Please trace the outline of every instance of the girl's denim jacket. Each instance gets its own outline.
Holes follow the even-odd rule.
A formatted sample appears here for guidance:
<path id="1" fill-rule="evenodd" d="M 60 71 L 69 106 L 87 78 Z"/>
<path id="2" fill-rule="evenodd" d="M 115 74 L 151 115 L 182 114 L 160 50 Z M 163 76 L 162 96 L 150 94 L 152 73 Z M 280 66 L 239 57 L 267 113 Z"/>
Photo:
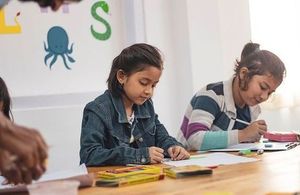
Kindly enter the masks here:
<path id="1" fill-rule="evenodd" d="M 154 146 L 164 149 L 164 155 L 167 155 L 167 149 L 172 146 L 177 145 L 183 146 L 169 135 L 163 124 L 160 123 L 156 114 L 155 115 L 153 104 L 151 99 L 146 101 L 143 105 L 134 105 L 134 112 L 135 118 L 132 126 L 128 122 L 126 112 L 121 97 L 114 97 L 108 89 L 105 93 L 86 105 L 83 115 L 81 135 L 80 141 L 81 145 L 80 152 L 80 161 L 88 166 L 111 165 L 123 165 L 132 163 L 137 164 L 146 164 L 150 163 L 148 148 Z M 130 144 L 131 130 L 134 137 L 134 142 Z"/>

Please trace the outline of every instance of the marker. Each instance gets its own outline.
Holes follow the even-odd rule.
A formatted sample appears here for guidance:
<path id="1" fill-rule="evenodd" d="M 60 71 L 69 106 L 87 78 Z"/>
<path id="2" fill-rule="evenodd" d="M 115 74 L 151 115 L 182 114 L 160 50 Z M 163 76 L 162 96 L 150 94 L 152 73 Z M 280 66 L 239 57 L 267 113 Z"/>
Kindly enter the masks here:
<path id="1" fill-rule="evenodd" d="M 231 119 L 243 124 L 248 125 L 250 125 L 250 123 L 242 120 L 240 119 L 235 118 L 231 117 Z"/>
<path id="2" fill-rule="evenodd" d="M 292 142 L 292 143 L 286 145 L 287 149 L 291 149 L 299 145 L 300 144 L 296 142 Z"/>
<path id="3" fill-rule="evenodd" d="M 242 149 L 244 150 L 240 150 L 238 153 L 238 155 L 250 155 L 252 153 L 251 150 L 252 149 Z"/>
<path id="4" fill-rule="evenodd" d="M 270 143 L 268 143 L 264 145 L 266 149 L 267 148 L 271 148 L 273 145 Z"/>

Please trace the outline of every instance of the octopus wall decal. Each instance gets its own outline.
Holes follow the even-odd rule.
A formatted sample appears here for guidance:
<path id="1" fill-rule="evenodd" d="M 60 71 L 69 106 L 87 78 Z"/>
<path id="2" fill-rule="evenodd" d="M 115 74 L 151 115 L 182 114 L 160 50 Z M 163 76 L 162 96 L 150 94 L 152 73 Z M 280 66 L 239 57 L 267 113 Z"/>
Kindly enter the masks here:
<path id="1" fill-rule="evenodd" d="M 45 42 L 44 43 L 44 48 L 46 52 L 48 52 L 44 59 L 44 63 L 48 66 L 47 64 L 47 60 L 53 56 L 54 56 L 49 66 L 50 70 L 55 62 L 56 62 L 58 56 L 61 56 L 63 60 L 65 67 L 70 70 L 71 69 L 68 65 L 66 60 L 66 56 L 69 62 L 74 63 L 75 61 L 72 57 L 68 56 L 73 52 L 73 42 L 71 45 L 70 49 L 68 49 L 69 41 L 68 36 L 66 32 L 62 27 L 58 26 L 54 26 L 49 30 L 47 34 L 47 37 L 48 49 Z"/>

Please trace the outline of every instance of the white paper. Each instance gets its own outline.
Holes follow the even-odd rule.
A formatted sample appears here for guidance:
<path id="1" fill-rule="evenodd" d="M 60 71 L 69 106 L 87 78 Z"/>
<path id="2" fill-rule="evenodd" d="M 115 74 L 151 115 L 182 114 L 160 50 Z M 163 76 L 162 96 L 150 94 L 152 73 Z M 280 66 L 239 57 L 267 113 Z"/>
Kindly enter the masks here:
<path id="1" fill-rule="evenodd" d="M 253 162 L 258 161 L 258 159 L 245 157 L 235 155 L 226 153 L 221 153 L 215 152 L 217 153 L 211 153 L 196 155 L 191 156 L 191 158 L 186 160 L 176 161 L 166 161 L 162 163 L 173 166 L 177 166 L 194 165 L 198 165 L 208 167 L 221 165 L 225 165 L 241 163 Z"/>
<path id="2" fill-rule="evenodd" d="M 75 176 L 81 175 L 88 174 L 87 168 L 86 168 L 85 164 L 82 164 L 76 168 L 68 170 L 56 172 L 50 173 L 45 173 L 37 182 L 51 181 L 52 180 L 63 179 Z"/>
<path id="3" fill-rule="evenodd" d="M 86 168 L 85 164 L 82 164 L 76 168 L 68 170 L 56 172 L 51 173 L 47 173 L 47 171 L 39 180 L 32 182 L 35 183 L 49 181 L 54 180 L 63 179 L 72 177 L 82 175 L 88 174 L 87 168 Z M 23 184 L 19 185 L 20 186 L 10 185 L 2 185 L 2 184 L 5 179 L 4 177 L 0 176 L 0 194 L 2 189 L 7 189 L 21 186 L 25 186 Z"/>
<path id="4" fill-rule="evenodd" d="M 287 145 L 291 142 L 271 142 L 263 143 L 259 142 L 261 143 L 242 143 L 235 145 L 227 147 L 229 148 L 221 149 L 213 149 L 208 151 L 220 151 L 218 152 L 225 151 L 227 152 L 232 151 L 238 151 L 248 149 L 253 150 L 257 150 L 262 149 L 266 151 L 272 151 L 287 150 Z M 271 144 L 271 147 L 266 147 L 266 144 Z"/>

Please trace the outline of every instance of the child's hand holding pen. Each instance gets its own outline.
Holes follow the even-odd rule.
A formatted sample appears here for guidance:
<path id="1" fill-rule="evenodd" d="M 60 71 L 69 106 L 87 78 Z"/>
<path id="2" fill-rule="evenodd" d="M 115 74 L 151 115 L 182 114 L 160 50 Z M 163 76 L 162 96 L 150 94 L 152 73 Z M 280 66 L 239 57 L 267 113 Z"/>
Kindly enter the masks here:
<path id="1" fill-rule="evenodd" d="M 190 155 L 183 147 L 179 146 L 173 146 L 169 148 L 168 149 L 168 153 L 171 158 L 171 160 L 182 160 L 187 159 L 191 156 Z M 158 147 L 150 147 L 149 150 L 149 154 L 151 162 L 151 164 L 160 163 L 163 161 L 164 157 L 164 150 Z"/>
<path id="2" fill-rule="evenodd" d="M 171 160 L 182 160 L 187 159 L 191 156 L 190 155 L 183 147 L 179 146 L 173 146 L 168 149 L 168 153 L 171 158 Z"/>
<path id="3" fill-rule="evenodd" d="M 263 120 L 258 120 L 251 123 L 245 128 L 241 131 L 240 130 L 238 134 L 239 140 L 239 142 L 255 142 L 260 140 L 262 134 L 263 135 L 267 130 L 267 125 L 265 121 Z"/>
<path id="4" fill-rule="evenodd" d="M 153 164 L 157 163 L 161 163 L 164 158 L 163 152 L 165 151 L 161 148 L 152 146 L 153 147 L 149 147 L 149 151 L 150 163 Z"/>

